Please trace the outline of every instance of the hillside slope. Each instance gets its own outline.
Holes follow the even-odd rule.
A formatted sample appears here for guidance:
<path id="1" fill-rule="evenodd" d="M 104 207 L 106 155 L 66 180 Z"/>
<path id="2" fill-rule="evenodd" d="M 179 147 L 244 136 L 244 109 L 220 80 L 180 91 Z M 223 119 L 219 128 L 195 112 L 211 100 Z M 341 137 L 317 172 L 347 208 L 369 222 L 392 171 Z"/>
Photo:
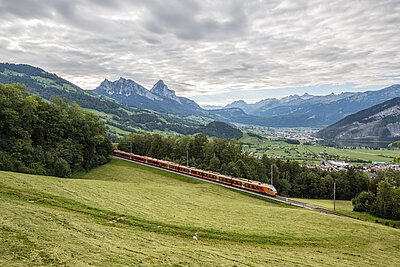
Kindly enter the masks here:
<path id="1" fill-rule="evenodd" d="M 380 104 L 379 104 L 346 117 L 338 122 L 318 132 L 317 136 L 322 138 L 331 140 L 350 139 L 356 139 L 371 138 L 381 140 L 393 140 L 400 137 L 400 97 L 398 97 Z"/>
<path id="2" fill-rule="evenodd" d="M 399 266 L 400 231 L 391 227 L 324 214 L 304 209 L 287 207 L 256 198 L 215 185 L 193 180 L 119 160 L 114 160 L 108 164 L 98 168 L 77 179 L 64 179 L 7 172 L 0 172 L 0 265 L 128 265 L 133 263 L 139 265 L 286 265 L 328 265 L 343 266 L 356 265 Z"/>
<path id="3" fill-rule="evenodd" d="M 194 130 L 195 133 L 202 133 L 208 136 L 229 139 L 235 138 L 236 139 L 240 139 L 243 135 L 242 131 L 237 128 L 233 127 L 230 125 L 223 122 L 215 121 L 203 126 L 201 126 Z"/>
<path id="4" fill-rule="evenodd" d="M 55 74 L 47 72 L 42 69 L 28 65 L 20 64 L 20 65 L 5 63 L 0 63 L 0 83 L 8 84 L 17 83 L 22 83 L 26 85 L 29 92 L 37 95 L 49 101 L 53 95 L 68 99 L 71 103 L 74 101 L 82 107 L 94 112 L 104 120 L 108 128 L 108 131 L 116 134 L 122 132 L 143 132 L 156 130 L 161 131 L 171 131 L 186 134 L 191 127 L 200 125 L 197 121 L 170 116 L 149 110 L 127 106 L 107 97 L 100 97 L 82 89 Z"/>

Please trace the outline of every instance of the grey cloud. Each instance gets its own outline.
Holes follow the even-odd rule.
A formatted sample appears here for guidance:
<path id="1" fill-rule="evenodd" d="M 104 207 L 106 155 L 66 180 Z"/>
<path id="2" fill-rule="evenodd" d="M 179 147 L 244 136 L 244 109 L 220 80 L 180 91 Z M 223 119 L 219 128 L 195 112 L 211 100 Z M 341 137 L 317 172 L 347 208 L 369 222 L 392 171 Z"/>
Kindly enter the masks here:
<path id="1" fill-rule="evenodd" d="M 148 7 L 148 18 L 146 19 L 144 24 L 147 29 L 158 34 L 170 33 L 179 38 L 187 40 L 196 40 L 212 38 L 223 38 L 233 33 L 238 33 L 246 24 L 246 19 L 240 2 L 233 1 L 231 6 L 228 5 L 228 9 L 220 14 L 226 21 L 220 22 L 215 18 L 207 17 L 207 13 L 211 10 L 202 6 L 194 1 L 155 1 Z"/>
<path id="2" fill-rule="evenodd" d="M 328 2 L 322 0 L 308 1 L 224 1 L 199 0 L 183 1 L 142 0 L 130 1 L 95 0 L 87 1 L 82 0 L 70 1 L 0 0 L 0 8 L 2 12 L 0 32 L 0 50 L 1 60 L 30 64 L 74 77 L 89 76 L 101 81 L 105 78 L 113 79 L 122 76 L 133 79 L 147 87 L 151 87 L 157 79 L 163 78 L 179 94 L 191 95 L 211 92 L 237 84 L 244 84 L 246 89 L 276 88 L 290 86 L 302 86 L 326 83 L 353 83 L 366 86 L 370 85 L 396 82 L 395 78 L 378 76 L 392 73 L 400 68 L 400 1 L 371 1 L 355 2 L 343 0 Z M 97 83 L 89 87 L 95 88 Z"/>

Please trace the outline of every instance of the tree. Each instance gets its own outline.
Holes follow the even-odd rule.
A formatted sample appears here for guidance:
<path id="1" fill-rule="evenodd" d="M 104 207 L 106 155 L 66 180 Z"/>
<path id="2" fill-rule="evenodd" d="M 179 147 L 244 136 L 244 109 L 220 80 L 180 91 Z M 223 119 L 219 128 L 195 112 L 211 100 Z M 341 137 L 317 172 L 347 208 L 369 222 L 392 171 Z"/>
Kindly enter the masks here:
<path id="1" fill-rule="evenodd" d="M 54 166 L 55 171 L 55 175 L 61 177 L 69 177 L 71 174 L 71 170 L 69 165 L 67 161 L 61 158 L 58 158 L 55 163 Z"/>
<path id="2" fill-rule="evenodd" d="M 381 181 L 378 185 L 378 189 L 375 203 L 372 209 L 372 211 L 375 215 L 386 218 L 391 218 L 393 213 L 393 210 L 396 209 L 396 205 L 400 205 L 400 203 L 396 203 L 395 192 L 392 185 L 385 181 Z"/>
<path id="3" fill-rule="evenodd" d="M 363 191 L 356 197 L 352 199 L 353 211 L 366 212 L 370 212 L 372 207 L 374 204 L 376 200 L 376 199 L 375 195 L 371 192 Z"/>
<path id="4" fill-rule="evenodd" d="M 220 169 L 220 161 L 215 155 L 212 159 L 211 157 L 210 163 L 208 169 L 212 171 L 218 172 Z"/>

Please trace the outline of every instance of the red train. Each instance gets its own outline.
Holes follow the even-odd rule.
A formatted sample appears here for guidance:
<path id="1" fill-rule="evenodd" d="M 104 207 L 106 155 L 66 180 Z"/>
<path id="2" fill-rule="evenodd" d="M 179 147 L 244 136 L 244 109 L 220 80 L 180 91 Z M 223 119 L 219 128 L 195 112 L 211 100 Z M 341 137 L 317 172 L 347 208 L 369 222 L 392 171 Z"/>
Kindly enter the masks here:
<path id="1" fill-rule="evenodd" d="M 237 178 L 208 171 L 201 170 L 196 168 L 179 165 L 178 164 L 152 158 L 129 153 L 117 150 L 114 150 L 113 155 L 117 157 L 128 159 L 134 161 L 140 162 L 146 164 L 159 167 L 173 171 L 183 173 L 197 177 L 210 180 L 224 184 L 242 188 L 248 190 L 263 193 L 270 195 L 275 196 L 277 195 L 277 191 L 273 185 L 263 183 L 256 181 L 241 178 Z"/>

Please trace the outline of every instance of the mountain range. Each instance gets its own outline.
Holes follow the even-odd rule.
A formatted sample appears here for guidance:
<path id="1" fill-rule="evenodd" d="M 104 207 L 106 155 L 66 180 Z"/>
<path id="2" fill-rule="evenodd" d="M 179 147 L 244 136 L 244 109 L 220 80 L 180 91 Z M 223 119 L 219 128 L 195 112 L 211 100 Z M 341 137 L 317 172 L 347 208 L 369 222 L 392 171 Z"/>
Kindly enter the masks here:
<path id="1" fill-rule="evenodd" d="M 108 133 L 115 142 L 121 135 L 133 132 L 144 133 L 151 133 L 155 132 L 173 134 L 189 134 L 202 133 L 212 136 L 227 138 L 236 138 L 242 135 L 241 131 L 226 124 L 213 122 L 213 117 L 210 113 L 208 117 L 200 117 L 188 118 L 188 113 L 192 115 L 195 111 L 204 112 L 193 100 L 176 96 L 174 91 L 170 90 L 162 81 L 157 82 L 150 91 L 132 81 L 121 78 L 117 81 L 113 82 L 106 80 L 95 90 L 84 90 L 64 79 L 56 75 L 39 68 L 24 64 L 0 63 L 0 83 L 9 84 L 18 83 L 25 84 L 28 92 L 35 94 L 49 101 L 55 96 L 65 98 L 71 102 L 75 102 L 85 109 L 95 113 L 105 122 Z M 175 113 L 181 116 L 170 116 L 169 113 Z"/>
<path id="2" fill-rule="evenodd" d="M 55 95 L 77 102 L 81 106 L 98 114 L 105 122 L 110 131 L 120 135 L 129 132 L 172 132 L 184 134 L 192 133 L 194 129 L 213 121 L 222 121 L 228 123 L 234 123 L 276 127 L 323 127 L 335 123 L 347 116 L 381 103 L 400 95 L 400 85 L 394 85 L 377 91 L 357 92 L 350 92 L 320 96 L 314 96 L 309 94 L 288 96 L 281 99 L 269 98 L 260 101 L 254 104 L 248 104 L 243 101 L 236 101 L 222 108 L 208 110 L 204 109 L 188 98 L 180 97 L 161 80 L 159 81 L 149 90 L 132 80 L 121 78 L 115 81 L 104 80 L 95 90 L 84 90 L 54 74 L 32 66 L 0 63 L 0 83 L 23 83 L 28 87 L 28 91 L 36 94 L 48 100 Z"/>
<path id="3" fill-rule="evenodd" d="M 134 81 L 129 79 L 121 78 L 113 82 L 106 79 L 93 91 L 94 93 L 114 99 L 121 103 L 131 106 L 149 109 L 171 114 L 186 115 L 194 114 L 199 115 L 203 110 L 194 101 L 187 98 L 176 96 L 175 91 L 171 90 L 161 79 L 149 90 Z"/>
<path id="4" fill-rule="evenodd" d="M 97 114 L 106 124 L 109 133 L 116 139 L 120 136 L 132 132 L 151 132 L 155 131 L 164 132 L 174 132 L 183 134 L 187 134 L 192 132 L 194 128 L 204 124 L 194 120 L 187 119 L 180 117 L 172 117 L 167 114 L 138 107 L 129 106 L 119 102 L 109 97 L 100 96 L 91 91 L 84 90 L 64 79 L 54 74 L 47 72 L 42 69 L 28 65 L 22 64 L 18 64 L 0 63 L 0 83 L 8 84 L 17 83 L 26 84 L 28 92 L 33 93 L 45 99 L 50 101 L 53 96 L 57 96 L 68 99 L 70 102 L 74 101 L 82 107 Z"/>
<path id="5" fill-rule="evenodd" d="M 312 124 L 316 127 L 326 126 L 334 123 L 349 115 L 396 97 L 400 96 L 400 85 L 394 85 L 377 91 L 355 92 L 346 92 L 339 94 L 331 94 L 323 96 L 315 96 L 307 94 L 301 95 L 292 95 L 281 99 L 271 98 L 265 99 L 253 104 L 247 104 L 245 101 L 241 100 L 229 104 L 224 108 L 241 108 L 246 114 L 267 118 L 272 118 L 278 115 L 280 121 L 287 126 L 295 127 L 296 126 L 307 126 Z M 296 116 L 298 120 L 292 120 Z"/>

